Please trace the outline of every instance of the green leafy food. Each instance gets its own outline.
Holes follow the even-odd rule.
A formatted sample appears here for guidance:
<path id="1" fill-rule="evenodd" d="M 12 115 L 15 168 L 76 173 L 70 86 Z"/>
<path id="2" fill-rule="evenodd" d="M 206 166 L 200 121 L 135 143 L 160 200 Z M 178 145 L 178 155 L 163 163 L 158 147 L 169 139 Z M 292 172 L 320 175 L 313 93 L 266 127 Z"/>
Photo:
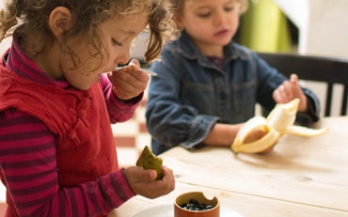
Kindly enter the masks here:
<path id="1" fill-rule="evenodd" d="M 137 160 L 136 164 L 137 166 L 147 170 L 147 169 L 151 169 L 156 170 L 157 174 L 156 180 L 158 180 L 162 178 L 163 176 L 162 169 L 162 165 L 163 161 L 161 157 L 158 157 L 154 155 L 148 146 L 145 146 L 141 154 Z"/>

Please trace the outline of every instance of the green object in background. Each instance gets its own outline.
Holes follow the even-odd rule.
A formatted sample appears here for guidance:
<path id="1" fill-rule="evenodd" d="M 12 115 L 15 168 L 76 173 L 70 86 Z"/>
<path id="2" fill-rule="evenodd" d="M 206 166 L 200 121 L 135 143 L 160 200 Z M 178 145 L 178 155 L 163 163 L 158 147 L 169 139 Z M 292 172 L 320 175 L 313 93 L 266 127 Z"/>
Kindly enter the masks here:
<path id="1" fill-rule="evenodd" d="M 248 11 L 244 14 L 242 16 L 241 22 L 240 43 L 251 49 L 255 51 L 262 52 L 291 52 L 291 38 L 289 29 L 286 17 L 273 0 L 258 0 L 256 1 L 249 1 L 249 7 Z"/>

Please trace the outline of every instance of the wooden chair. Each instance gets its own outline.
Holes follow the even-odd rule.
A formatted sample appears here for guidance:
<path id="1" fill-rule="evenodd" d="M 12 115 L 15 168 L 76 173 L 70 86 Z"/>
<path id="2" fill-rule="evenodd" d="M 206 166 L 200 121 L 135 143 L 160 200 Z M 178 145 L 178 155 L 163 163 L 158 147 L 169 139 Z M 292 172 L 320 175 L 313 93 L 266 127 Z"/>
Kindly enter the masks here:
<path id="1" fill-rule="evenodd" d="M 334 84 L 342 84 L 344 88 L 342 96 L 341 104 L 341 108 L 340 115 L 343 116 L 347 114 L 348 86 L 348 59 L 344 59 L 323 57 L 311 56 L 294 54 L 282 53 L 268 53 L 258 52 L 259 56 L 267 62 L 271 66 L 275 68 L 286 76 L 289 77 L 292 73 L 296 73 L 301 80 L 307 80 L 312 81 L 323 82 L 327 84 L 326 95 L 326 101 L 324 111 L 324 116 L 331 116 L 331 108 L 333 96 L 333 88 Z"/>

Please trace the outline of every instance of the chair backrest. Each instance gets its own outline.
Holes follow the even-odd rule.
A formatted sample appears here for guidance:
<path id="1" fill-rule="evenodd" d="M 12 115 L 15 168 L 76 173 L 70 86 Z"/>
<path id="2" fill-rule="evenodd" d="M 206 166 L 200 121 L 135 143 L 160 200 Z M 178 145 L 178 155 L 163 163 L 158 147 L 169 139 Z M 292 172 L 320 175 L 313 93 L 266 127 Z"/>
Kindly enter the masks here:
<path id="1" fill-rule="evenodd" d="M 326 101 L 324 111 L 324 116 L 330 116 L 331 112 L 331 107 L 333 96 L 333 88 L 334 84 L 342 84 L 344 88 L 342 96 L 341 107 L 340 115 L 346 115 L 347 111 L 348 87 L 348 59 L 331 58 L 327 57 L 322 57 L 303 55 L 283 53 L 263 53 L 259 52 L 258 55 L 263 59 L 271 66 L 275 68 L 284 75 L 288 77 L 293 73 L 297 74 L 301 80 L 307 80 L 311 81 L 324 82 L 327 84 L 326 97 Z"/>

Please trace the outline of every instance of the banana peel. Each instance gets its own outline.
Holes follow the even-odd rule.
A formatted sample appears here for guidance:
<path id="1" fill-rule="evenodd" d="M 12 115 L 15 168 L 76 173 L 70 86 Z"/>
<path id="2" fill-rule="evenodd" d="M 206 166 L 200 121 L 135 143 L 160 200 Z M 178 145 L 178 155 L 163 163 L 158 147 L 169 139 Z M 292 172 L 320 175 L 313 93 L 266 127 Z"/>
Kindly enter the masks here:
<path id="1" fill-rule="evenodd" d="M 146 170 L 148 169 L 152 169 L 156 171 L 157 173 L 156 180 L 162 179 L 163 175 L 162 171 L 162 167 L 163 161 L 161 157 L 158 157 L 154 155 L 148 146 L 145 146 L 142 152 L 138 158 L 136 162 L 136 166 L 141 167 Z"/>
<path id="2" fill-rule="evenodd" d="M 285 104 L 277 104 L 267 117 L 257 116 L 252 118 L 247 121 L 237 134 L 235 139 L 231 146 L 232 151 L 236 153 L 260 153 L 272 147 L 283 135 L 288 134 L 307 137 L 319 136 L 327 132 L 328 128 L 317 129 L 313 129 L 301 126 L 295 126 L 294 124 L 299 103 L 299 99 L 295 99 Z M 246 140 L 248 137 L 255 129 L 260 129 L 265 132 L 265 135 L 261 138 L 255 141 L 246 143 Z"/>

